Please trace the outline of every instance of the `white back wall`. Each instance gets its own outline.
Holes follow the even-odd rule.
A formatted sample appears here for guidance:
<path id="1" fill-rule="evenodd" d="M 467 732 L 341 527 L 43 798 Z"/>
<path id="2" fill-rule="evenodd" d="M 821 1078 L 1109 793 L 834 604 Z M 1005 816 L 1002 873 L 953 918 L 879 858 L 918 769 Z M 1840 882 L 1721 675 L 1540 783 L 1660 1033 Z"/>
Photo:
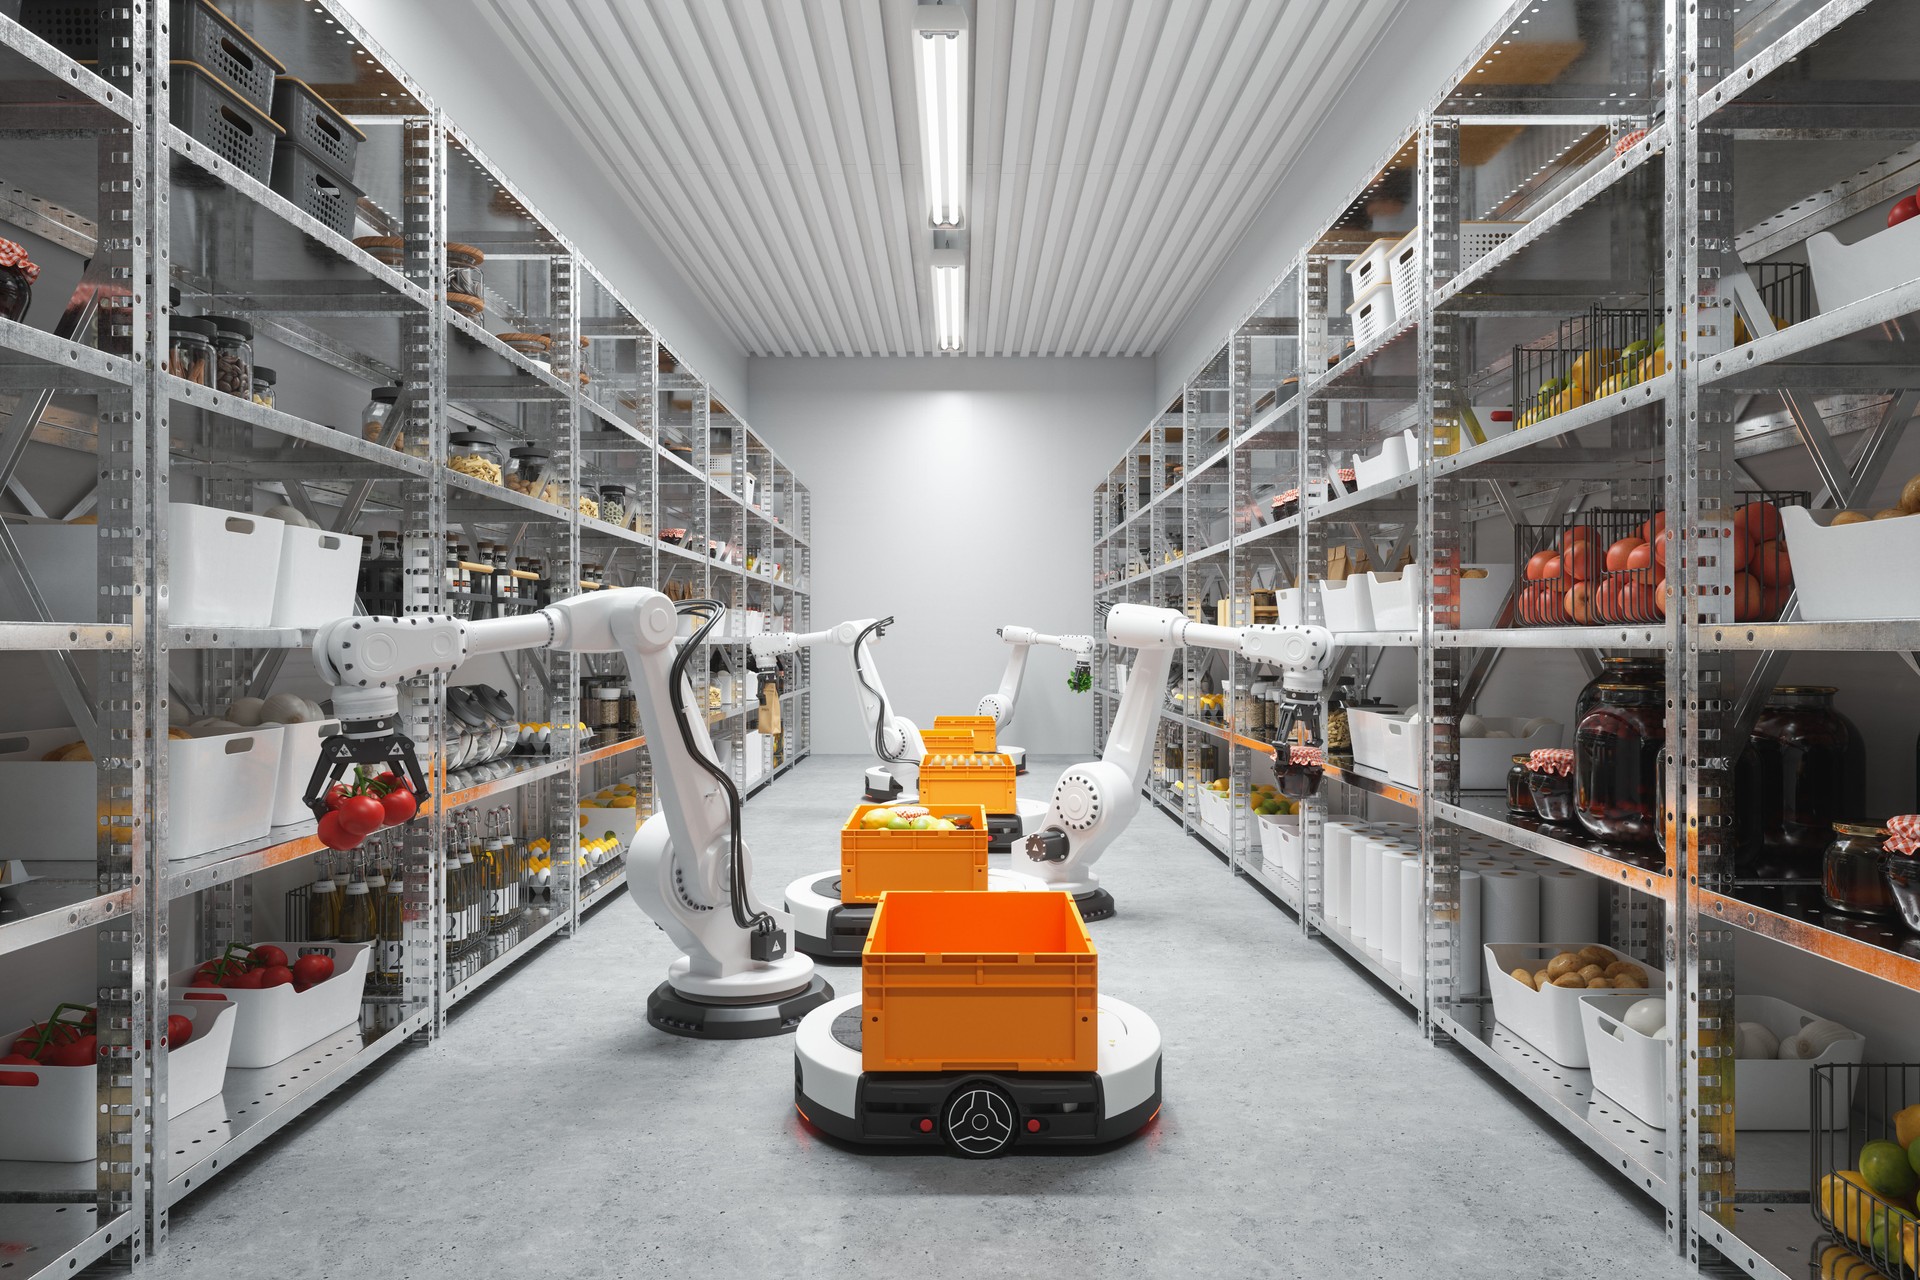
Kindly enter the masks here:
<path id="1" fill-rule="evenodd" d="M 1153 362 L 1147 359 L 929 358 L 757 358 L 746 362 L 754 425 L 813 494 L 813 629 L 856 618 L 895 616 L 899 622 L 872 650 L 898 712 L 924 725 L 937 714 L 969 714 L 998 684 L 1007 656 L 993 629 L 1015 623 L 1051 633 L 1092 631 L 1092 490 L 1152 415 Z M 1033 653 L 1009 741 L 1036 753 L 1090 755 L 1093 743 L 1091 695 L 1067 690 L 1067 655 L 1050 649 Z M 846 652 L 819 651 L 813 666 L 814 751 L 865 754 L 871 730 L 862 727 Z"/>

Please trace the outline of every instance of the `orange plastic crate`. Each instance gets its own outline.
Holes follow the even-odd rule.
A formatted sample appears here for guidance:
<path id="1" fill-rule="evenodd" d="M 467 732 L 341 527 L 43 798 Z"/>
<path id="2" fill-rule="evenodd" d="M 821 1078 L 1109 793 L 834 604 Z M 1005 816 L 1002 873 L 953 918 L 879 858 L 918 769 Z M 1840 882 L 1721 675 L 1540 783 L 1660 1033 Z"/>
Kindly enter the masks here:
<path id="1" fill-rule="evenodd" d="M 1097 954 L 1072 896 L 1061 892 L 926 893 L 887 892 L 875 914 L 862 957 L 863 1070 L 870 1071 L 1094 1071 L 1098 1063 Z"/>
<path id="2" fill-rule="evenodd" d="M 1009 756 L 997 754 L 942 754 L 930 752 L 921 763 L 919 777 L 919 802 L 931 810 L 970 804 L 980 805 L 989 815 L 1018 813 L 1015 791 L 1015 769 Z"/>
<path id="3" fill-rule="evenodd" d="M 862 830 L 859 823 L 868 812 L 885 806 L 861 804 L 841 829 L 841 898 L 843 902 L 874 902 L 889 890 L 940 891 L 986 891 L 989 837 L 983 808 L 975 804 L 928 811 L 935 816 L 967 821 L 970 828 L 954 832 Z"/>
<path id="4" fill-rule="evenodd" d="M 946 715 L 936 717 L 934 723 L 935 731 L 956 730 L 967 730 L 972 734 L 971 749 L 977 752 L 992 753 L 997 751 L 997 731 L 994 717 L 984 715 Z"/>
<path id="5" fill-rule="evenodd" d="M 928 754 L 972 754 L 975 750 L 973 730 L 936 725 L 932 728 L 922 730 L 923 745 Z"/>

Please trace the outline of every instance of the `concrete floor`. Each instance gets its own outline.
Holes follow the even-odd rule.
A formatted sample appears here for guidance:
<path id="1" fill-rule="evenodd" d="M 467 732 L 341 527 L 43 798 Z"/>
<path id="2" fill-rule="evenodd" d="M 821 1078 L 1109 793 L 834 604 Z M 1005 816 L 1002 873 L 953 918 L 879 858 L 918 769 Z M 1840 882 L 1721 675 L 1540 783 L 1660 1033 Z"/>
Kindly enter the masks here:
<path id="1" fill-rule="evenodd" d="M 1099 864 L 1120 915 L 1095 926 L 1103 988 L 1151 1013 L 1165 1036 L 1165 1109 L 1149 1133 L 1105 1153 L 968 1162 L 937 1155 L 871 1155 L 840 1148 L 801 1130 L 791 1104 L 791 1041 L 698 1043 L 651 1032 L 641 1011 L 674 951 L 624 894 L 460 1010 L 434 1046 L 406 1051 L 175 1209 L 170 1243 L 145 1274 L 171 1276 L 378 1277 L 566 1276 L 571 1280 L 637 1276 L 1028 1277 L 1661 1277 L 1693 1274 L 1668 1254 L 1658 1210 L 1464 1056 L 1424 1043 L 1411 1016 L 1326 944 L 1302 940 L 1294 921 L 1149 806 Z M 746 825 L 763 894 L 835 861 L 835 829 L 854 802 L 862 761 L 819 757 L 749 804 Z M 1022 792 L 1043 797 L 1065 761 L 1037 760 Z M 842 994 L 858 988 L 858 968 L 831 967 L 828 978 Z"/>

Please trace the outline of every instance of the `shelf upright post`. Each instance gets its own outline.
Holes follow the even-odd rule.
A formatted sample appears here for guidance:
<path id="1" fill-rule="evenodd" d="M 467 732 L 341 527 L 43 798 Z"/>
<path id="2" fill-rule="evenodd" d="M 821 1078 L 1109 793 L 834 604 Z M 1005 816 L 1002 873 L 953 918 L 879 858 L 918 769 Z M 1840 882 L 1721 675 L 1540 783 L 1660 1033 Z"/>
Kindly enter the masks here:
<path id="1" fill-rule="evenodd" d="M 558 460 L 567 472 L 572 506 L 557 545 L 565 560 L 568 596 L 579 590 L 582 528 L 579 500 L 582 496 L 581 438 L 586 393 L 581 386 L 581 306 L 586 294 L 586 272 L 569 247 L 564 246 L 548 257 L 548 314 L 554 318 L 555 353 L 550 366 L 567 388 L 567 395 L 553 403 L 551 429 Z M 546 799 L 553 865 L 566 871 L 555 876 L 555 889 L 566 894 L 561 930 L 571 937 L 580 920 L 578 804 L 581 734 L 568 733 L 568 766 L 548 784 Z M 578 698 L 586 659 L 569 651 L 546 654 L 556 702 L 566 724 L 577 724 L 582 718 Z"/>
<path id="2" fill-rule="evenodd" d="M 1227 541 L 1226 596 L 1235 615 L 1227 620 L 1234 625 L 1250 625 L 1255 621 L 1252 591 L 1252 556 L 1239 552 L 1237 534 L 1239 514 L 1245 504 L 1241 491 L 1246 482 L 1239 475 L 1235 443 L 1252 425 L 1253 338 L 1244 325 L 1235 330 L 1228 347 L 1227 477 L 1227 518 L 1224 525 Z M 1235 739 L 1227 740 L 1230 777 L 1229 847 L 1231 867 L 1237 875 L 1257 837 L 1250 805 L 1252 750 Z M 1249 704 L 1252 664 L 1229 652 L 1226 657 L 1228 675 L 1221 724 L 1237 735 L 1245 731 L 1244 717 Z"/>
<path id="3" fill-rule="evenodd" d="M 444 116 L 436 109 L 402 124 L 402 204 L 405 274 L 428 294 L 429 308 L 403 318 L 401 387 L 406 406 L 405 437 L 426 440 L 430 477 L 403 485 L 406 525 L 403 535 L 403 612 L 412 615 L 447 611 L 444 551 L 448 526 L 446 468 L 448 452 L 448 313 L 445 303 L 448 163 L 451 140 Z M 430 1009 L 428 1036 L 437 1037 L 445 1027 L 444 944 L 446 890 L 442 855 L 447 839 L 446 813 L 437 803 L 422 833 L 409 835 L 396 873 L 404 875 L 403 991 L 409 1013 Z M 436 795 L 444 795 L 447 777 L 443 730 L 444 682 L 437 674 L 405 685 L 402 700 L 403 728 L 419 744 L 432 744 L 425 763 Z"/>
<path id="4" fill-rule="evenodd" d="M 1440 441 L 1463 442 L 1462 412 L 1468 374 L 1462 321 L 1433 307 L 1433 296 L 1460 270 L 1460 127 L 1458 119 L 1428 115 L 1421 122 L 1416 159 L 1420 207 L 1422 281 L 1419 326 L 1417 561 L 1424 566 L 1421 584 L 1418 701 L 1426 728 L 1420 766 L 1418 818 L 1422 843 L 1424 947 L 1412 960 L 1425 970 L 1412 981 L 1424 1033 L 1432 1040 L 1446 1037 L 1433 1014 L 1456 997 L 1457 975 L 1480 958 L 1460 953 L 1459 925 L 1461 909 L 1458 829 L 1436 817 L 1437 801 L 1457 801 L 1459 790 L 1459 721 L 1469 708 L 1461 701 L 1461 650 L 1434 644 L 1435 631 L 1459 629 L 1461 552 L 1470 486 L 1465 481 L 1438 479 L 1433 464 Z"/>
<path id="5" fill-rule="evenodd" d="M 1702 1260 L 1701 1230 L 1714 1224 L 1731 1229 L 1735 1210 L 1734 945 L 1732 929 L 1700 914 L 1700 890 L 1729 891 L 1733 872 L 1733 768 L 1742 743 L 1733 741 L 1738 690 L 1731 655 L 1704 647 L 1709 628 L 1735 622 L 1731 547 L 1735 467 L 1733 394 L 1703 384 L 1704 363 L 1733 346 L 1734 306 L 1730 282 L 1741 270 L 1733 239 L 1733 136 L 1701 124 L 1700 95 L 1728 74 L 1734 47 L 1734 18 L 1729 6 L 1667 0 L 1668 32 L 1685 33 L 1668 52 L 1668 66 L 1685 72 L 1668 76 L 1668 119 L 1675 122 L 1667 169 L 1668 201 L 1680 200 L 1680 221 L 1669 222 L 1666 311 L 1668 367 L 1678 372 L 1667 432 L 1669 528 L 1679 528 L 1669 552 L 1681 560 L 1668 568 L 1679 593 L 1669 610 L 1669 742 L 1674 748 L 1667 795 L 1678 797 L 1679 846 L 1684 852 L 1666 925 L 1666 955 L 1686 986 L 1668 999 L 1670 1012 L 1680 1105 L 1674 1123 L 1685 1125 L 1685 1166 L 1670 1213 L 1671 1235 L 1696 1265 Z"/>
<path id="6" fill-rule="evenodd" d="M 1303 622 L 1324 627 L 1327 621 L 1317 584 L 1324 572 L 1326 547 L 1317 527 L 1307 514 L 1309 477 L 1317 470 L 1330 479 L 1334 462 L 1328 436 L 1327 401 L 1313 394 L 1326 370 L 1331 343 L 1328 320 L 1333 260 L 1310 249 L 1302 258 L 1299 273 L 1299 325 L 1300 331 L 1299 406 L 1296 412 L 1295 486 L 1297 490 L 1296 583 L 1299 587 Z M 1303 880 L 1324 883 L 1327 787 L 1298 803 L 1303 855 Z M 1319 922 L 1318 909 L 1308 911 L 1303 890 L 1302 929 L 1310 937 Z M 1276 751 L 1287 751 L 1287 743 L 1276 743 Z"/>
<path id="7" fill-rule="evenodd" d="M 699 527 L 689 529 L 690 549 L 702 559 L 695 577 L 697 597 L 705 599 L 716 598 L 716 574 L 711 544 L 713 527 L 711 473 L 711 407 L 709 387 L 704 380 L 698 380 L 691 391 L 691 436 L 693 443 L 693 459 L 698 476 L 695 484 L 696 496 L 690 507 L 690 522 Z M 707 655 L 697 655 L 689 664 L 696 707 L 704 717 L 709 708 L 710 670 Z M 723 619 L 716 632 L 725 628 Z"/>

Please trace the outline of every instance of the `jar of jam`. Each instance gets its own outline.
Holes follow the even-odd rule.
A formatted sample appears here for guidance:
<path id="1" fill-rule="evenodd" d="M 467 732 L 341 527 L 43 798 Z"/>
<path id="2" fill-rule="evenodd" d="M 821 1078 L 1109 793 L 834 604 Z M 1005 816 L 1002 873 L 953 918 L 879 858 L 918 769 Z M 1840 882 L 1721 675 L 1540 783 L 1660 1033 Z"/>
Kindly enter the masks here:
<path id="1" fill-rule="evenodd" d="M 1856 727 L 1832 705 L 1836 690 L 1829 686 L 1783 686 L 1772 691 L 1754 724 L 1749 749 L 1755 759 L 1756 787 L 1752 798 L 1759 815 L 1765 862 L 1771 874 L 1811 880 L 1818 874 L 1833 825 L 1858 819 L 1865 812 L 1863 743 Z"/>
<path id="2" fill-rule="evenodd" d="M 1826 905 L 1833 910 L 1870 917 L 1890 917 L 1897 914 L 1897 905 L 1882 866 L 1888 857 L 1881 846 L 1888 834 L 1885 828 L 1837 823 L 1831 828 L 1835 836 L 1824 852 L 1822 888 Z"/>
<path id="3" fill-rule="evenodd" d="M 1666 676 L 1665 660 L 1643 656 L 1612 656 L 1602 658 L 1602 671 L 1585 685 L 1576 697 L 1574 721 L 1575 726 L 1600 702 L 1599 689 L 1605 684 L 1632 684 L 1664 689 Z"/>
<path id="4" fill-rule="evenodd" d="M 1533 751 L 1528 758 L 1528 786 L 1536 816 L 1542 821 L 1563 825 L 1575 824 L 1573 773 L 1575 752 L 1562 748 L 1544 748 Z"/>
<path id="5" fill-rule="evenodd" d="M 1507 777 L 1507 800 L 1509 813 L 1529 817 L 1536 815 L 1529 782 L 1528 755 L 1516 755 L 1511 757 L 1512 764 Z"/>
<path id="6" fill-rule="evenodd" d="M 1576 729 L 1574 781 L 1576 811 L 1582 828 L 1599 839 L 1623 843 L 1654 843 L 1661 823 L 1656 786 L 1660 753 L 1664 744 L 1664 692 L 1657 687 L 1639 684 L 1603 684 L 1598 688 L 1599 703 L 1581 719 Z"/>
<path id="7" fill-rule="evenodd" d="M 32 285 L 37 279 L 39 268 L 32 261 L 24 247 L 13 241 L 0 239 L 0 317 L 22 323 L 32 300 Z"/>

